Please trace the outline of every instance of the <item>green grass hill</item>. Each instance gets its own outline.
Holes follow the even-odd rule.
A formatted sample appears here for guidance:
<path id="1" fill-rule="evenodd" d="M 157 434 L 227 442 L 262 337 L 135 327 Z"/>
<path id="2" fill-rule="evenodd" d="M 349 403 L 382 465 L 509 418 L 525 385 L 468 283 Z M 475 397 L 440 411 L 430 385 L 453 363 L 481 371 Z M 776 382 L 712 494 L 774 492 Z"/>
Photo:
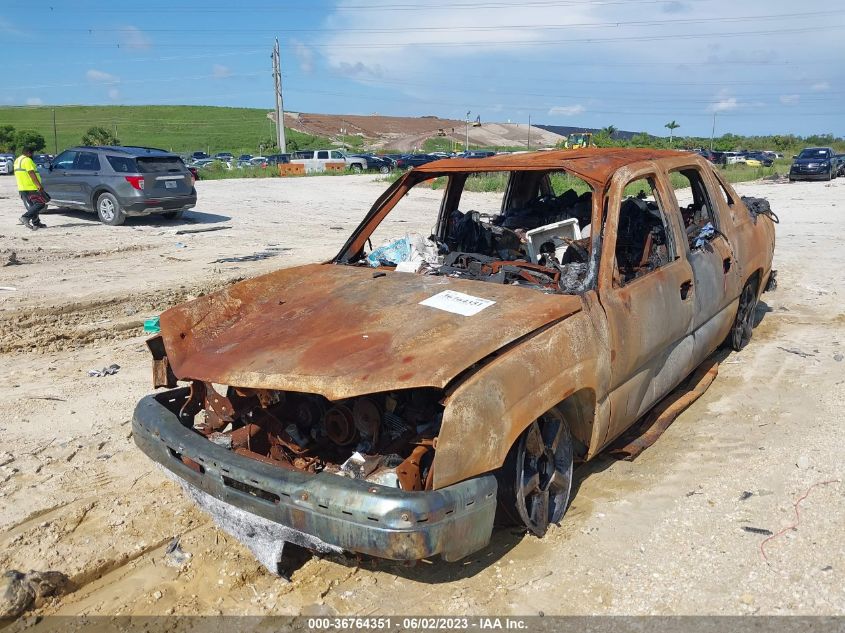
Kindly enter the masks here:
<path id="1" fill-rule="evenodd" d="M 0 107 L 0 126 L 12 124 L 17 130 L 32 129 L 42 134 L 47 142 L 46 151 L 54 154 L 53 111 L 56 115 L 56 134 L 59 150 L 79 144 L 84 133 L 93 126 L 103 127 L 115 133 L 122 144 L 158 147 L 180 153 L 200 150 L 213 152 L 224 151 L 258 154 L 260 143 L 274 139 L 275 125 L 267 116 L 267 109 L 234 108 L 203 106 L 60 106 L 56 107 Z M 288 150 L 324 147 L 329 143 L 328 139 L 287 130 Z"/>

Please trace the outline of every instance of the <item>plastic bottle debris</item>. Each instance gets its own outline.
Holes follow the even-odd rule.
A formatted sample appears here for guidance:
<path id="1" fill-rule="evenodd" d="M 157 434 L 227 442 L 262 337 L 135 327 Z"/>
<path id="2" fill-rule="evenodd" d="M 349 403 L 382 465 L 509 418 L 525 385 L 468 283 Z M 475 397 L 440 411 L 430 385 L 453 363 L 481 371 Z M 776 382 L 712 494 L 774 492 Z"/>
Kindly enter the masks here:
<path id="1" fill-rule="evenodd" d="M 120 368 L 120 366 L 116 364 L 112 364 L 102 369 L 92 369 L 88 371 L 88 376 L 93 377 L 103 377 L 109 375 L 113 375 L 117 373 Z"/>
<path id="2" fill-rule="evenodd" d="M 183 551 L 180 545 L 180 537 L 177 536 L 170 542 L 165 552 L 165 561 L 169 566 L 180 567 L 186 563 L 191 558 L 191 554 Z"/>

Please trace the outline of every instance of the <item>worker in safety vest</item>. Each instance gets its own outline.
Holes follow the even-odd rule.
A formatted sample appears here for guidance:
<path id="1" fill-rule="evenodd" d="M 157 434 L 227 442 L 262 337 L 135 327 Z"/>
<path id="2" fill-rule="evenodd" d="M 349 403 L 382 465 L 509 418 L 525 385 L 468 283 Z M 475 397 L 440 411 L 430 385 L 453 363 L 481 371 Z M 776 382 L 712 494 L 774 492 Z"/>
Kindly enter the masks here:
<path id="1" fill-rule="evenodd" d="M 34 149 L 30 146 L 24 146 L 22 153 L 15 161 L 14 168 L 18 189 L 24 204 L 26 211 L 20 218 L 21 223 L 28 228 L 34 230 L 47 227 L 40 220 L 39 215 L 41 211 L 45 209 L 50 198 L 43 186 L 35 163 L 32 158 Z"/>

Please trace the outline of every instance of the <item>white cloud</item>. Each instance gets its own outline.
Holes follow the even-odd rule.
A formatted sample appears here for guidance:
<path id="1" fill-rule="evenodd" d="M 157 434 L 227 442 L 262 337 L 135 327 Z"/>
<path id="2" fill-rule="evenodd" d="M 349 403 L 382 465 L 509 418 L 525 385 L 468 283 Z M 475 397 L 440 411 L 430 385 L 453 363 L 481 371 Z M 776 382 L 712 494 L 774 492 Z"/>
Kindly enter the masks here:
<path id="1" fill-rule="evenodd" d="M 38 106 L 43 105 L 43 101 L 41 98 L 35 97 L 30 97 L 26 99 L 26 104 L 30 106 Z"/>
<path id="2" fill-rule="evenodd" d="M 108 95 L 111 100 L 116 101 L 120 98 L 121 94 L 119 90 L 115 88 L 113 88 L 108 91 Z"/>
<path id="3" fill-rule="evenodd" d="M 86 73 L 86 77 L 89 81 L 97 83 L 119 83 L 120 78 L 112 74 L 94 69 L 89 69 Z"/>
<path id="4" fill-rule="evenodd" d="M 829 91 L 831 86 L 827 81 L 824 81 L 816 83 L 811 86 L 811 90 L 815 92 L 822 92 Z"/>
<path id="5" fill-rule="evenodd" d="M 554 106 L 547 112 L 551 116 L 573 116 L 584 113 L 586 109 L 583 105 L 579 104 L 563 106 Z"/>
<path id="6" fill-rule="evenodd" d="M 122 44 L 128 48 L 133 49 L 148 49 L 152 47 L 152 42 L 148 36 L 142 31 L 136 27 L 132 26 L 126 26 L 121 30 L 122 38 Z"/>
<path id="7" fill-rule="evenodd" d="M 728 96 L 723 93 L 723 94 L 715 99 L 717 100 L 710 104 L 708 109 L 712 112 L 720 112 L 734 110 L 740 107 L 740 104 L 737 98 L 732 96 Z"/>
<path id="8" fill-rule="evenodd" d="M 292 43 L 293 49 L 301 71 L 307 74 L 313 73 L 314 68 L 314 55 L 312 49 L 300 41 L 298 40 L 293 40 Z"/>
<path id="9" fill-rule="evenodd" d="M 224 79 L 230 77 L 232 73 L 231 69 L 227 66 L 219 64 L 214 64 L 212 71 L 212 77 L 215 79 Z"/>
<path id="10" fill-rule="evenodd" d="M 781 95 L 779 99 L 782 104 L 787 105 L 794 105 L 800 102 L 800 94 L 791 94 L 789 95 Z"/>
<path id="11" fill-rule="evenodd" d="M 20 36 L 26 36 L 27 34 L 20 30 L 16 28 L 8 21 L 0 17 L 0 32 L 7 35 Z"/>

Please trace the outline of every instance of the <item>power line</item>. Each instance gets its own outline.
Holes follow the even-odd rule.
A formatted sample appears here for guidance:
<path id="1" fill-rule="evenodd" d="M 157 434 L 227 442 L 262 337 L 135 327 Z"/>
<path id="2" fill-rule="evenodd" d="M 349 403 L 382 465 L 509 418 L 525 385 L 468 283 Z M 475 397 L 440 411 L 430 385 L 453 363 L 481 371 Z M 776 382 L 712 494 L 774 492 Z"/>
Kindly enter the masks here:
<path id="1" fill-rule="evenodd" d="M 370 4 L 335 6 L 330 9 L 339 12 L 350 12 L 372 10 L 381 11 L 427 11 L 493 9 L 512 9 L 515 5 L 511 2 L 487 2 L 481 3 L 455 2 L 443 4 L 426 3 L 422 4 L 396 4 L 392 5 Z M 563 7 L 588 5 L 592 7 L 623 5 L 673 4 L 678 0 L 526 0 L 519 3 L 519 7 Z M 99 15 L 113 13 L 126 14 L 126 9 L 93 9 L 89 10 L 76 8 L 68 9 L 64 7 L 47 7 L 36 5 L 25 7 L 35 11 L 40 10 L 51 14 L 70 11 L 76 14 L 94 13 Z M 197 13 L 197 8 L 183 8 L 169 4 L 159 8 L 132 8 L 132 14 L 159 13 L 189 13 L 193 15 Z M 300 11 L 307 12 L 315 12 L 313 4 L 307 6 L 257 7 L 250 8 L 250 13 L 283 13 Z M 243 8 L 208 8 L 204 6 L 200 11 L 204 14 L 243 14 Z M 713 0 L 698 0 L 699 3 L 709 2 Z"/>
<path id="2" fill-rule="evenodd" d="M 700 33 L 626 36 L 618 37 L 595 37 L 560 40 L 549 39 L 480 41 L 452 42 L 421 42 L 411 41 L 370 44 L 313 43 L 309 46 L 314 49 L 347 50 L 374 50 L 413 47 L 442 48 L 458 48 L 492 46 L 499 48 L 551 45 L 566 45 L 575 44 L 579 45 L 642 41 L 652 42 L 670 40 L 721 39 L 807 33 L 817 33 L 824 31 L 845 30 L 845 25 L 826 24 L 819 26 L 751 31 L 737 31 L 714 33 Z M 221 43 L 184 45 L 175 43 L 157 42 L 161 45 L 176 49 L 219 48 Z M 74 48 L 103 49 L 118 49 L 122 46 L 118 43 L 103 45 L 86 45 L 73 41 Z M 226 42 L 227 47 L 253 46 L 255 44 L 243 44 L 232 42 Z M 817 64 L 817 62 L 804 62 L 804 65 Z"/>
<path id="3" fill-rule="evenodd" d="M 840 10 L 767 15 L 740 16 L 701 18 L 682 18 L 663 20 L 621 20 L 564 24 L 519 24 L 484 26 L 419 26 L 404 28 L 273 28 L 263 29 L 251 27 L 247 28 L 205 28 L 191 27 L 191 33 L 253 33 L 260 32 L 283 33 L 352 33 L 375 34 L 430 32 L 496 32 L 504 30 L 537 31 L 562 30 L 580 28 L 599 28 L 660 27 L 669 25 L 742 22 L 787 19 L 791 20 L 841 14 Z M 103 32 L 125 32 L 126 28 L 116 27 L 106 27 L 72 28 L 58 27 L 60 28 L 28 29 L 34 32 L 85 32 L 93 34 Z M 145 28 L 144 33 L 184 33 L 184 28 Z"/>

